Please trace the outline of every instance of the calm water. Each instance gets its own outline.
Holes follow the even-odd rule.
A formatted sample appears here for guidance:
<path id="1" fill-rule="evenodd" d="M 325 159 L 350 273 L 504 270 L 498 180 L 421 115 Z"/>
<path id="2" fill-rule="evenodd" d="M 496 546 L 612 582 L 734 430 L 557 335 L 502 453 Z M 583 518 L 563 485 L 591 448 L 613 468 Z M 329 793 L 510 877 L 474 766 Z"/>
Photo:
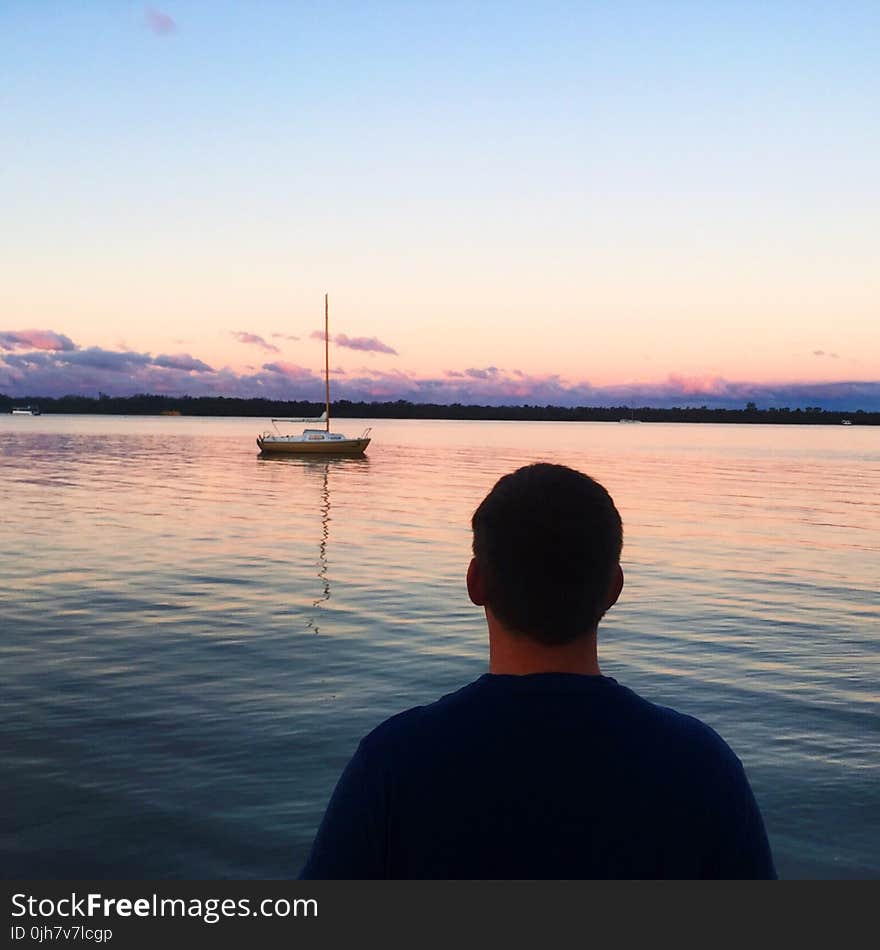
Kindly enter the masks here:
<path id="1" fill-rule="evenodd" d="M 263 420 L 0 416 L 0 753 L 3 763 L 0 840 L 6 877 L 283 877 L 298 872 L 338 773 L 364 733 L 391 713 L 456 688 L 486 670 L 484 622 L 464 592 L 471 512 L 499 475 L 541 458 L 573 465 L 604 481 L 624 518 L 626 590 L 600 629 L 602 670 L 650 698 L 700 717 L 721 732 L 744 762 L 764 814 L 781 877 L 876 877 L 880 871 L 880 430 L 870 428 L 380 421 L 366 459 L 328 462 L 260 459 L 254 441 Z M 352 433 L 369 422 L 339 424 Z"/>

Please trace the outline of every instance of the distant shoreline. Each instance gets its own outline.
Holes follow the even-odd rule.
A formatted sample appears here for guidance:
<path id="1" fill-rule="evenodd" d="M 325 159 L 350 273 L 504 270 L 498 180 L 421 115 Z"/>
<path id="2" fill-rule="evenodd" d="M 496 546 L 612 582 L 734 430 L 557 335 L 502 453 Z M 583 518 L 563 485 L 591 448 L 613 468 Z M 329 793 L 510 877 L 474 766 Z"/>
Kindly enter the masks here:
<path id="1" fill-rule="evenodd" d="M 825 410 L 820 407 L 760 409 L 752 403 L 741 409 L 710 408 L 706 406 L 665 408 L 620 406 L 600 407 L 443 405 L 410 402 L 405 400 L 386 402 L 355 402 L 340 400 L 331 404 L 331 416 L 337 418 L 466 420 L 489 421 L 538 421 L 679 422 L 782 424 L 842 424 L 846 419 L 854 425 L 880 425 L 880 413 L 862 410 Z M 13 407 L 24 405 L 38 406 L 42 414 L 76 414 L 196 416 L 280 417 L 319 416 L 325 407 L 322 403 L 221 397 L 176 397 L 153 395 L 122 397 L 101 396 L 97 398 L 74 396 L 52 398 L 32 396 L 16 399 L 0 394 L 0 413 L 10 413 Z"/>

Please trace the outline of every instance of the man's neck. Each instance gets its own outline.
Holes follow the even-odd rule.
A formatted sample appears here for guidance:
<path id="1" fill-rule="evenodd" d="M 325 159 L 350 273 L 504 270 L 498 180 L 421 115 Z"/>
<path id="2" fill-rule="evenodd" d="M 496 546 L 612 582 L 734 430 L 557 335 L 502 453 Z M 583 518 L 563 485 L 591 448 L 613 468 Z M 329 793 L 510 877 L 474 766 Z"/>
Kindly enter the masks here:
<path id="1" fill-rule="evenodd" d="M 490 651 L 489 672 L 495 674 L 524 675 L 535 673 L 571 673 L 596 676 L 601 675 L 597 654 L 597 631 L 587 634 L 573 642 L 558 646 L 545 646 L 524 635 L 511 632 L 502 626 L 493 615 L 487 612 Z"/>

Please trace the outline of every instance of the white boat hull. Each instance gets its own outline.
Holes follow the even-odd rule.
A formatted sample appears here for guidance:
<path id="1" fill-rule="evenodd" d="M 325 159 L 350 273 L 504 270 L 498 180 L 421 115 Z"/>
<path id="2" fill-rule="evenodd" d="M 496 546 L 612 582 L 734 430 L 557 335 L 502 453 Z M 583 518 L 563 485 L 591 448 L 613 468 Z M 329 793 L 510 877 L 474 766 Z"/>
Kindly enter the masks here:
<path id="1" fill-rule="evenodd" d="M 256 441 L 262 453 L 269 455 L 347 455 L 351 456 L 362 455 L 371 441 L 369 437 L 352 439 L 330 439 L 310 440 L 299 437 L 271 436 L 259 436 Z"/>

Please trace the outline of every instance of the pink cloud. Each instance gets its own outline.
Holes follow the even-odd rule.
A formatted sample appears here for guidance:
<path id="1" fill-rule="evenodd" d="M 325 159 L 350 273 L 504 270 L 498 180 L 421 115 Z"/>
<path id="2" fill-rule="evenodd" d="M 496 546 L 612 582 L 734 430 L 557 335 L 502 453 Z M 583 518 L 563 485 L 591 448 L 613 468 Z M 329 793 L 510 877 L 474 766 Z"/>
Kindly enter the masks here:
<path id="1" fill-rule="evenodd" d="M 726 391 L 728 385 L 727 381 L 720 377 L 707 375 L 686 377 L 678 374 L 670 374 L 667 379 L 668 387 L 682 395 L 691 395 L 695 394 L 708 395 L 718 395 Z"/>
<path id="2" fill-rule="evenodd" d="M 335 336 L 334 341 L 337 345 L 360 351 L 375 352 L 397 355 L 397 351 L 393 348 L 374 337 L 370 338 L 361 337 L 355 338 L 351 338 L 341 333 Z"/>
<path id="3" fill-rule="evenodd" d="M 51 351 L 71 351 L 76 349 L 76 344 L 68 337 L 53 331 L 32 329 L 19 331 L 0 331 L 0 349 L 10 351 L 20 349 L 29 349 Z"/>
<path id="4" fill-rule="evenodd" d="M 274 373 L 285 376 L 289 379 L 309 379 L 316 378 L 310 369 L 285 361 L 276 361 L 276 362 L 264 364 L 262 368 L 270 373 Z"/>
<path id="5" fill-rule="evenodd" d="M 176 29 L 176 24 L 173 18 L 169 15 L 153 7 L 148 7 L 145 11 L 144 18 L 145 24 L 155 35 L 163 37 L 168 36 L 174 33 Z"/>
<path id="6" fill-rule="evenodd" d="M 712 408 L 743 408 L 749 400 L 764 408 L 818 406 L 830 409 L 880 409 L 880 382 L 857 381 L 771 384 L 727 380 L 716 375 L 671 374 L 664 380 L 593 387 L 588 381 L 566 381 L 556 374 L 530 375 L 520 370 L 506 371 L 493 366 L 447 371 L 436 377 L 422 377 L 397 369 L 386 371 L 366 366 L 344 373 L 337 366 L 331 397 L 359 402 L 408 400 L 415 403 L 487 405 L 681 407 L 706 405 Z M 0 393 L 15 397 L 48 397 L 76 393 L 93 396 L 99 391 L 121 396 L 144 392 L 193 395 L 318 400 L 323 399 L 323 375 L 291 362 L 277 361 L 239 373 L 227 367 L 217 370 L 188 353 L 155 356 L 131 351 L 121 352 L 94 347 L 80 348 L 67 338 L 49 331 L 0 332 Z"/>
<path id="7" fill-rule="evenodd" d="M 290 341 L 297 341 L 301 338 L 295 335 L 291 335 L 279 333 L 273 333 L 272 336 L 274 338 L 282 339 Z"/>
<path id="8" fill-rule="evenodd" d="M 206 363 L 187 354 L 175 354 L 173 355 L 161 355 L 156 357 L 153 362 L 157 366 L 182 370 L 188 372 L 211 372 L 212 368 Z"/>
<path id="9" fill-rule="evenodd" d="M 278 347 L 265 341 L 262 337 L 252 333 L 241 331 L 232 331 L 231 335 L 240 342 L 246 344 L 256 345 L 270 352 L 280 353 L 280 351 Z"/>
<path id="10" fill-rule="evenodd" d="M 330 338 L 336 345 L 359 351 L 383 353 L 393 355 L 399 355 L 395 349 L 374 337 L 361 337 L 351 338 L 342 332 Z M 325 335 L 323 330 L 315 330 L 310 334 L 310 338 L 324 340 Z"/>

